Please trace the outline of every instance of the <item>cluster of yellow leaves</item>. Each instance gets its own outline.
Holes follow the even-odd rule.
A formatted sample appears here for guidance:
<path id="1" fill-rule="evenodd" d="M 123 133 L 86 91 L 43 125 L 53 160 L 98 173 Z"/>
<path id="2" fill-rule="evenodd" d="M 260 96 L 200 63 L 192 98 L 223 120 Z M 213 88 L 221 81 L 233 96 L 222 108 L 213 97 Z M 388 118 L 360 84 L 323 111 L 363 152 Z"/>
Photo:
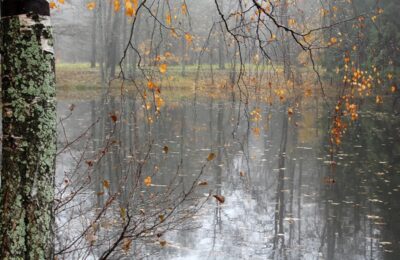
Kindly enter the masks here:
<path id="1" fill-rule="evenodd" d="M 261 112 L 261 108 L 257 107 L 255 108 L 250 112 L 251 120 L 256 122 L 260 121 L 262 117 Z"/>
<path id="2" fill-rule="evenodd" d="M 52 0 L 52 1 L 49 2 L 49 7 L 52 9 L 54 9 L 58 7 L 56 2 Z M 65 3 L 65 0 L 57 0 L 58 3 L 62 5 L 63 4 Z"/>
<path id="3" fill-rule="evenodd" d="M 126 15 L 131 17 L 135 15 L 136 11 L 138 8 L 138 0 L 124 0 L 125 2 L 125 13 Z M 119 12 L 121 8 L 121 0 L 114 0 L 113 3 L 114 10 L 115 12 Z M 92 2 L 93 5 L 90 6 L 92 8 L 89 8 L 89 4 L 87 6 L 89 10 L 93 10 L 95 6 L 95 4 L 96 3 Z"/>
<path id="4" fill-rule="evenodd" d="M 156 95 L 155 98 L 156 107 L 157 111 L 160 111 L 161 107 L 165 105 L 165 101 L 163 99 L 160 95 Z"/>

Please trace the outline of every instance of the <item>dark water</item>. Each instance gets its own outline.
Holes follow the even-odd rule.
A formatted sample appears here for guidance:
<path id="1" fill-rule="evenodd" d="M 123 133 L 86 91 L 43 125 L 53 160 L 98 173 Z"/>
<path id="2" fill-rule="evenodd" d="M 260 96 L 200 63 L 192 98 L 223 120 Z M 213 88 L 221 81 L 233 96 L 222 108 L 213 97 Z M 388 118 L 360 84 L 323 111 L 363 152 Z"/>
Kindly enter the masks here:
<path id="1" fill-rule="evenodd" d="M 83 191 L 88 197 L 80 196 L 76 204 L 87 208 L 104 204 L 105 196 L 90 196 L 104 190 L 101 180 L 109 180 L 109 191 L 115 191 L 130 184 L 122 176 L 129 175 L 132 154 L 141 159 L 145 158 L 147 139 L 154 142 L 148 160 L 157 165 L 158 173 L 154 176 L 152 190 L 160 189 L 176 172 L 179 165 L 180 189 L 187 190 L 200 170 L 210 152 L 215 152 L 216 158 L 206 166 L 202 181 L 207 181 L 209 185 L 199 187 L 195 194 L 204 198 L 208 193 L 225 196 L 225 203 L 221 204 L 211 197 L 199 212 L 182 227 L 175 227 L 161 237 L 168 243 L 162 247 L 153 238 L 143 242 L 142 247 L 131 247 L 146 259 L 400 259 L 400 121 L 390 106 L 363 103 L 358 122 L 353 122 L 344 137 L 340 149 L 331 157 L 328 133 L 327 110 L 310 100 L 295 108 L 295 114 L 288 117 L 286 104 L 271 106 L 262 103 L 249 105 L 247 113 L 243 106 L 215 99 L 200 100 L 194 105 L 193 101 L 168 102 L 162 109 L 160 118 L 147 125 L 140 101 L 128 98 L 122 103 L 118 100 L 84 102 L 68 102 L 59 104 L 59 115 L 68 115 L 70 103 L 77 105 L 71 116 L 62 123 L 70 141 L 81 134 L 93 122 L 99 120 L 95 126 L 89 129 L 80 141 L 75 143 L 58 157 L 59 182 L 76 172 L 70 180 L 79 180 L 79 171 L 88 167 L 84 162 L 75 170 L 76 163 L 83 160 L 78 156 L 83 151 L 96 151 L 110 135 L 114 125 L 108 114 L 117 111 L 118 117 L 117 129 L 114 133 L 118 141 L 98 166 L 89 188 Z M 60 148 L 67 143 L 60 125 Z M 110 259 L 133 259 L 122 254 Z M 99 249 L 86 258 L 97 258 Z M 61 222 L 73 213 L 64 213 Z M 163 146 L 168 146 L 168 154 L 163 153 Z M 144 171 L 152 171 L 149 165 Z M 89 209 L 85 214 L 92 216 Z M 68 227 L 72 231 L 75 224 Z"/>

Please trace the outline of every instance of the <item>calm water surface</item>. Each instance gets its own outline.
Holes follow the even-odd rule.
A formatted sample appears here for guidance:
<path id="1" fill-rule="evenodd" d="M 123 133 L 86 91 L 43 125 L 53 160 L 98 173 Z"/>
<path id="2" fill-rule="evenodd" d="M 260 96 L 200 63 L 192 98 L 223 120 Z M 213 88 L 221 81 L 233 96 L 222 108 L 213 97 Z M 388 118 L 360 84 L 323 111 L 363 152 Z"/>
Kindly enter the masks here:
<path id="1" fill-rule="evenodd" d="M 352 124 L 344 138 L 340 149 L 333 158 L 329 151 L 327 113 L 321 105 L 316 109 L 315 103 L 296 107 L 294 115 L 288 117 L 286 104 L 271 106 L 262 103 L 250 105 L 247 112 L 236 104 L 215 99 L 200 100 L 196 103 L 185 101 L 167 103 L 161 112 L 161 117 L 150 125 L 143 124 L 145 117 L 141 111 L 141 102 L 127 98 L 123 104 L 116 100 L 83 102 L 60 102 L 58 110 L 61 116 L 69 115 L 69 105 L 75 103 L 75 108 L 71 116 L 63 122 L 66 134 L 70 139 L 79 135 L 93 122 L 102 117 L 98 123 L 86 133 L 87 138 L 72 147 L 75 152 L 90 149 L 94 150 L 106 137 L 113 124 L 107 115 L 112 111 L 118 111 L 121 124 L 118 132 L 119 144 L 104 160 L 98 172 L 98 183 L 91 187 L 94 193 L 101 192 L 101 179 L 110 179 L 110 190 L 119 190 L 118 178 L 128 171 L 123 165 L 131 153 L 145 151 L 142 146 L 148 138 L 155 141 L 149 159 L 159 162 L 159 174 L 153 179 L 154 189 L 160 184 L 166 183 L 181 161 L 182 189 L 188 188 L 210 152 L 214 152 L 216 157 L 207 168 L 202 180 L 207 181 L 209 185 L 199 188 L 197 195 L 218 194 L 225 196 L 225 203 L 221 204 L 211 197 L 195 218 L 182 228 L 178 228 L 164 235 L 167 245 L 162 247 L 152 242 L 140 249 L 145 259 L 400 259 L 400 122 L 389 106 L 385 108 L 364 104 L 360 113 L 360 120 Z M 58 157 L 59 177 L 71 169 L 78 159 L 66 152 Z M 60 126 L 60 148 L 65 142 L 64 134 Z M 163 146 L 169 146 L 168 154 L 163 153 Z M 257 108 L 256 113 L 249 114 Z"/>

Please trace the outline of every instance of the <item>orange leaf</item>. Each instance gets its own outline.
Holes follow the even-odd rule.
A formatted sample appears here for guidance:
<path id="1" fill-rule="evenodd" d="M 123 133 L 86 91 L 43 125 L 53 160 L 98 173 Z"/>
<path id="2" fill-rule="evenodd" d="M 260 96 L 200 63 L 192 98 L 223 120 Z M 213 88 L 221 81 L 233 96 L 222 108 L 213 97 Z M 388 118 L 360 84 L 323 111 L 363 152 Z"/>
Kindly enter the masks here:
<path id="1" fill-rule="evenodd" d="M 144 179 L 144 183 L 146 186 L 150 186 L 152 182 L 152 178 L 149 176 Z"/>
<path id="2" fill-rule="evenodd" d="M 159 71 L 163 74 L 165 74 L 167 71 L 167 66 L 168 68 L 167 64 L 161 64 L 159 68 Z"/>
<path id="3" fill-rule="evenodd" d="M 57 1 L 61 4 L 64 4 L 65 2 L 65 0 L 59 0 Z"/>
<path id="4" fill-rule="evenodd" d="M 225 197 L 221 195 L 213 195 L 213 196 L 217 201 L 221 203 L 221 204 L 225 202 Z"/>
<path id="5" fill-rule="evenodd" d="M 168 13 L 166 16 L 166 23 L 169 27 L 171 24 L 171 15 Z"/>
<path id="6" fill-rule="evenodd" d="M 148 81 L 147 85 L 150 90 L 152 90 L 156 88 L 156 84 L 155 86 L 154 82 L 150 81 Z"/>
<path id="7" fill-rule="evenodd" d="M 110 115 L 111 120 L 115 123 L 118 119 L 117 115 L 113 114 Z"/>
<path id="8" fill-rule="evenodd" d="M 103 180 L 103 186 L 104 188 L 109 189 L 110 184 L 108 180 Z"/>
<path id="9" fill-rule="evenodd" d="M 215 154 L 214 153 L 210 153 L 207 158 L 207 161 L 211 161 L 215 158 Z"/>
<path id="10" fill-rule="evenodd" d="M 193 38 L 189 33 L 185 33 L 185 37 L 186 41 L 190 44 L 192 43 Z"/>
<path id="11" fill-rule="evenodd" d="M 135 11 L 133 6 L 131 2 L 129 1 L 131 0 L 126 0 L 125 4 L 126 14 L 127 15 L 132 17 L 134 15 Z"/>
<path id="12" fill-rule="evenodd" d="M 53 1 L 52 0 L 49 4 L 50 8 L 53 9 L 57 7 L 55 2 Z"/>

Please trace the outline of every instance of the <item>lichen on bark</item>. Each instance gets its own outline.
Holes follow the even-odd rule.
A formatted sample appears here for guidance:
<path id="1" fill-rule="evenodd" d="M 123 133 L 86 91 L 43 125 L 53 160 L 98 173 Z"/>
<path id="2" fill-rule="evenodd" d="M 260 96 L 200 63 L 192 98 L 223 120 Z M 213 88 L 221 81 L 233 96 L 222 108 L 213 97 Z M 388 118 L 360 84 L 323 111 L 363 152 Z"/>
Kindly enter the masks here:
<path id="1" fill-rule="evenodd" d="M 0 259 L 52 259 L 53 225 L 54 221 L 53 210 L 56 142 L 56 114 L 54 56 L 52 49 L 52 34 L 48 16 L 43 16 L 32 14 L 23 14 L 16 16 L 4 17 L 1 24 L 3 33 L 1 51 L 3 56 L 2 69 L 3 134 L 1 183 L 0 194 Z"/>

